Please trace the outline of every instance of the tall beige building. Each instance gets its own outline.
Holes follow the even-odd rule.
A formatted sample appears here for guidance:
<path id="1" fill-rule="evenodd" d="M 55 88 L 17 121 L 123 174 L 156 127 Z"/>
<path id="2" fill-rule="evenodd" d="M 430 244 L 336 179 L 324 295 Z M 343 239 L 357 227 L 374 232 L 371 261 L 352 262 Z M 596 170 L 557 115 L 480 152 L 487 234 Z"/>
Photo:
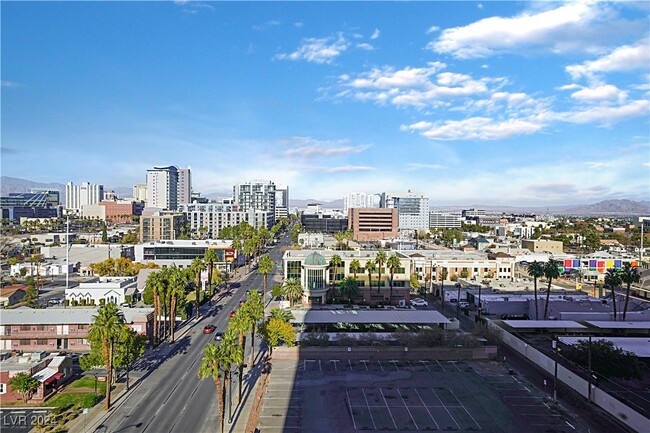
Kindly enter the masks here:
<path id="1" fill-rule="evenodd" d="M 161 212 L 151 215 L 142 215 L 140 218 L 140 242 L 148 242 L 164 240 L 175 240 L 181 233 L 181 229 L 185 224 L 185 215 L 181 213 L 169 212 Z"/>
<path id="2" fill-rule="evenodd" d="M 350 208 L 348 212 L 348 228 L 354 232 L 354 240 L 361 241 L 370 241 L 379 240 L 387 238 L 395 238 L 398 234 L 398 210 L 395 208 Z"/>

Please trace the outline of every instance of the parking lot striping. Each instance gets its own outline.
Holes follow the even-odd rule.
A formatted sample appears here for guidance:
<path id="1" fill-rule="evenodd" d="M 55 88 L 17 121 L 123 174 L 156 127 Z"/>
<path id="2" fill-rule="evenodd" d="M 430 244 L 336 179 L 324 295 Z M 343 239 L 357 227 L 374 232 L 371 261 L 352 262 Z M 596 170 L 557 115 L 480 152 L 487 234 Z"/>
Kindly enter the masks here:
<path id="1" fill-rule="evenodd" d="M 564 422 L 568 425 L 568 426 L 574 430 L 576 430 L 576 428 L 571 424 L 567 421 Z"/>
<path id="2" fill-rule="evenodd" d="M 366 371 L 369 371 L 367 364 L 370 361 L 366 360 L 361 360 L 360 363 L 361 361 L 364 365 L 366 369 Z"/>
<path id="3" fill-rule="evenodd" d="M 376 424 L 374 418 L 370 409 L 370 406 L 364 388 L 360 388 L 362 389 L 362 392 L 366 401 L 366 405 L 368 406 L 368 411 L 370 415 L 373 425 L 374 429 L 377 429 Z"/>
<path id="4" fill-rule="evenodd" d="M 415 392 L 425 408 L 426 408 L 427 412 L 433 421 L 436 426 L 436 429 L 439 429 L 440 427 L 435 420 L 435 419 L 429 410 L 424 401 L 417 390 L 417 388 L 413 388 Z"/>
<path id="5" fill-rule="evenodd" d="M 393 416 L 389 406 L 383 393 L 383 392 L 382 388 L 379 388 L 381 394 L 386 406 L 386 409 L 388 409 L 388 412 L 394 425 L 395 429 L 397 429 L 397 425 L 396 424 Z"/>
<path id="6" fill-rule="evenodd" d="M 353 371 L 353 367 L 352 366 L 351 361 L 352 360 L 348 359 L 348 363 L 351 371 Z"/>
<path id="7" fill-rule="evenodd" d="M 525 386 L 524 385 L 524 389 L 530 393 L 531 392 L 530 389 L 529 389 Z"/>
<path id="8" fill-rule="evenodd" d="M 383 369 L 383 367 L 380 361 L 378 361 L 378 363 L 382 371 L 386 371 Z"/>
<path id="9" fill-rule="evenodd" d="M 448 361 L 448 363 L 452 364 L 454 368 L 455 368 L 460 372 L 462 372 L 462 370 L 457 366 L 455 361 Z"/>
<path id="10" fill-rule="evenodd" d="M 318 361 L 319 367 L 319 371 L 322 371 L 322 364 L 320 358 Z"/>
<path id="11" fill-rule="evenodd" d="M 403 396 L 402 396 L 400 391 L 398 387 L 397 389 L 398 393 L 404 404 L 417 430 L 419 430 L 419 427 L 418 427 L 414 417 L 413 416 L 409 408 L 409 406 Z"/>
<path id="12" fill-rule="evenodd" d="M 481 427 L 471 414 L 463 404 L 461 401 L 455 394 L 451 388 L 448 388 L 449 391 L 459 403 L 463 409 L 470 417 L 476 425 L 480 431 L 481 429 L 482 431 Z"/>
<path id="13" fill-rule="evenodd" d="M 390 360 L 389 363 L 393 363 L 393 364 L 397 370 L 398 371 L 400 370 L 398 366 L 397 367 L 397 362 L 399 361 L 395 360 Z"/>
<path id="14" fill-rule="evenodd" d="M 348 388 L 346 388 L 346 394 L 351 417 L 353 422 L 354 428 L 356 430 L 357 430 L 356 423 L 352 408 L 350 396 L 348 390 Z"/>
<path id="15" fill-rule="evenodd" d="M 548 416 L 557 417 L 562 417 L 562 415 L 556 414 L 549 414 L 543 413 L 543 414 L 525 413 L 520 414 L 523 416 L 541 416 L 550 417 Z"/>
<path id="16" fill-rule="evenodd" d="M 430 388 L 436 397 L 443 405 L 443 407 L 450 417 L 454 422 L 457 426 L 459 430 L 460 429 L 460 425 L 458 424 L 453 416 L 444 404 L 437 394 L 433 388 Z"/>
<path id="17" fill-rule="evenodd" d="M 446 371 L 442 365 L 437 359 L 436 361 L 438 365 L 439 365 L 443 372 L 447 372 Z"/>
<path id="18" fill-rule="evenodd" d="M 425 367 L 426 367 L 429 372 L 431 371 L 429 367 L 428 368 L 428 363 L 430 362 L 426 361 L 418 361 L 422 363 L 423 363 Z"/>
<path id="19" fill-rule="evenodd" d="M 337 366 L 337 362 L 339 362 L 339 360 L 331 360 L 328 362 L 333 363 L 334 363 L 335 372 L 336 371 L 338 371 Z"/>

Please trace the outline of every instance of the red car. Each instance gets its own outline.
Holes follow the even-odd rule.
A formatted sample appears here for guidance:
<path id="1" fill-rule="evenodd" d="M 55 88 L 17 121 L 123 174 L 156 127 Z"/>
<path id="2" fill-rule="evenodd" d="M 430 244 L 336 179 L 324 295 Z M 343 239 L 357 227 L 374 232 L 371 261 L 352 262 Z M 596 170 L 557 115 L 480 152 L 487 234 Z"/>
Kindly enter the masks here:
<path id="1" fill-rule="evenodd" d="M 210 334 L 214 332 L 216 328 L 214 325 L 206 325 L 203 329 L 203 333 L 206 334 Z"/>
<path id="2" fill-rule="evenodd" d="M 235 316 L 236 312 L 237 311 L 231 311 L 230 316 L 228 317 L 233 318 Z"/>

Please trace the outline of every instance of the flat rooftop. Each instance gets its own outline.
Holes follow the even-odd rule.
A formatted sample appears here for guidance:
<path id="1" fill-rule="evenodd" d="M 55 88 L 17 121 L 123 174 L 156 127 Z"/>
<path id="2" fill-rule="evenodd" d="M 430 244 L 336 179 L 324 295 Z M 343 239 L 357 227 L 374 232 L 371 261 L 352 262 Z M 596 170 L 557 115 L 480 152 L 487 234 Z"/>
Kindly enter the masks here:
<path id="1" fill-rule="evenodd" d="M 634 322 L 628 321 L 624 322 L 618 321 L 586 321 L 584 322 L 596 328 L 605 329 L 637 329 L 650 330 L 650 321 L 645 321 Z"/>
<path id="2" fill-rule="evenodd" d="M 397 324 L 432 324 L 451 323 L 450 320 L 437 311 L 429 310 L 347 310 L 302 310 L 292 311 L 295 317 L 294 323 L 314 324 L 329 323 L 349 323 L 372 324 L 378 323 Z"/>
<path id="3" fill-rule="evenodd" d="M 637 356 L 643 358 L 650 358 L 650 339 L 641 337 L 592 337 L 592 342 L 597 341 L 611 341 L 617 348 L 634 353 Z M 584 337 L 559 337 L 559 341 L 565 344 L 572 345 L 577 343 L 581 340 L 587 341 L 588 339 Z"/>
<path id="4" fill-rule="evenodd" d="M 9 325 L 54 324 L 88 324 L 93 322 L 93 318 L 97 313 L 99 307 L 95 308 L 63 307 L 52 307 L 44 309 L 34 309 L 27 307 L 21 307 L 16 309 L 7 309 L 2 311 L 2 325 Z M 153 312 L 153 308 L 120 308 L 124 315 L 127 323 L 132 323 L 136 317 L 144 317 Z"/>
<path id="5" fill-rule="evenodd" d="M 587 329 L 587 327 L 574 321 L 543 320 L 505 320 L 502 322 L 511 327 L 517 329 L 545 328 L 550 329 Z"/>

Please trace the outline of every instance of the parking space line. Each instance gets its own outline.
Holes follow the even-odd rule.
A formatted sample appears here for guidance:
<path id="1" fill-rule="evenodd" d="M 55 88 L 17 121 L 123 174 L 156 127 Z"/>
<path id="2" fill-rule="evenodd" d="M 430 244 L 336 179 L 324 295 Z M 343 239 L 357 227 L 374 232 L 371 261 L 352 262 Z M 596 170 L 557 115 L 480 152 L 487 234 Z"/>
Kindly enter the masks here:
<path id="1" fill-rule="evenodd" d="M 352 366 L 351 361 L 352 360 L 348 359 L 349 367 L 350 367 L 350 371 L 353 371 L 353 367 Z"/>
<path id="2" fill-rule="evenodd" d="M 443 371 L 443 372 L 447 372 L 446 371 L 440 362 L 441 361 L 436 360 L 437 363 Z"/>
<path id="3" fill-rule="evenodd" d="M 424 401 L 417 390 L 417 388 L 413 388 L 416 394 L 421 401 L 427 412 L 431 418 L 433 420 L 437 430 L 438 429 L 440 428 L 435 419 L 429 410 Z"/>
<path id="4" fill-rule="evenodd" d="M 329 360 L 330 363 L 334 363 L 335 371 L 338 371 L 337 366 L 337 362 L 338 364 L 339 360 Z"/>
<path id="5" fill-rule="evenodd" d="M 362 360 L 359 362 L 363 362 L 367 372 L 369 371 L 368 366 L 367 367 L 368 360 Z"/>
<path id="6" fill-rule="evenodd" d="M 320 359 L 318 360 L 319 366 L 319 371 L 323 372 L 322 371 L 322 364 Z"/>
<path id="7" fill-rule="evenodd" d="M 456 425 L 457 425 L 458 429 L 460 429 L 460 427 L 451 413 L 444 404 L 437 394 L 433 388 L 430 388 L 436 397 L 443 405 L 442 407 L 444 408 Z"/>
<path id="8" fill-rule="evenodd" d="M 394 425 L 395 429 L 397 429 L 397 427 L 393 416 L 389 406 L 388 405 L 385 396 L 384 396 L 382 388 L 379 388 L 381 394 L 387 408 L 392 421 Z"/>
<path id="9" fill-rule="evenodd" d="M 380 366 L 380 367 L 383 373 L 383 371 L 385 371 L 383 368 L 382 363 L 381 365 L 381 361 L 377 361 Z"/>
<path id="10" fill-rule="evenodd" d="M 370 406 L 364 388 L 360 388 L 362 389 L 362 392 L 366 401 L 366 402 L 368 409 L 373 425 L 374 429 L 377 429 L 376 424 L 374 418 L 370 409 Z"/>
<path id="11" fill-rule="evenodd" d="M 426 361 L 418 361 L 422 363 L 423 363 L 425 367 L 426 367 L 429 372 L 431 371 L 429 367 L 428 368 L 428 363 L 430 362 Z"/>
<path id="12" fill-rule="evenodd" d="M 405 405 L 408 413 L 412 420 L 417 430 L 419 430 L 419 428 L 409 408 L 409 406 L 408 404 L 402 395 L 398 387 L 397 389 L 398 393 L 400 396 L 400 397 Z"/>
<path id="13" fill-rule="evenodd" d="M 455 394 L 451 388 L 449 388 L 449 390 L 450 392 L 459 403 L 465 411 L 470 417 L 476 425 L 480 431 L 481 430 L 482 430 L 481 426 L 478 423 L 467 409 L 462 402 Z"/>
<path id="14" fill-rule="evenodd" d="M 397 366 L 397 362 L 399 361 L 393 360 L 388 361 L 391 363 L 393 363 L 393 364 L 397 370 L 398 371 L 400 371 L 399 367 Z"/>
<path id="15" fill-rule="evenodd" d="M 351 404 L 350 396 L 349 395 L 348 388 L 346 388 L 346 394 L 350 410 L 350 414 L 353 421 L 354 429 L 357 430 L 356 423 L 353 411 Z"/>

